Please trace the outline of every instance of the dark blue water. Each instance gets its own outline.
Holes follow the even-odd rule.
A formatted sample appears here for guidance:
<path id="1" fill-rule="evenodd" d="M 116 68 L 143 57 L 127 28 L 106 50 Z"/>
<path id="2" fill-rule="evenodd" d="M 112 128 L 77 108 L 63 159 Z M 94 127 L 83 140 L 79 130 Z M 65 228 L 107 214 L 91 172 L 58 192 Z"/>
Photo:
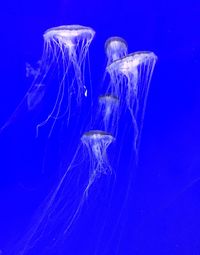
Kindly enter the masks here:
<path id="1" fill-rule="evenodd" d="M 199 225 L 200 201 L 199 197 L 200 187 L 200 144 L 199 129 L 200 99 L 199 95 L 200 27 L 200 4 L 196 1 L 185 2 L 163 1 L 140 2 L 126 1 L 119 3 L 115 1 L 60 1 L 40 1 L 19 2 L 11 1 L 3 4 L 0 17 L 1 38 L 0 115 L 1 127 L 7 121 L 16 108 L 30 86 L 31 80 L 26 78 L 26 63 L 36 66 L 37 61 L 41 58 L 43 47 L 43 33 L 48 28 L 65 24 L 79 24 L 92 27 L 96 33 L 89 52 L 94 107 L 90 113 L 91 101 L 84 103 L 82 107 L 73 112 L 71 124 L 67 127 L 60 121 L 48 140 L 48 127 L 42 129 L 39 138 L 35 139 L 35 126 L 42 121 L 54 96 L 55 77 L 48 80 L 49 88 L 48 100 L 34 111 L 30 112 L 22 105 L 12 119 L 11 123 L 0 135 L 0 248 L 3 254 L 19 254 L 34 232 L 34 227 L 44 214 L 48 201 L 70 163 L 78 147 L 81 143 L 80 138 L 90 127 L 90 115 L 95 116 L 95 101 L 100 93 L 106 61 L 104 50 L 105 40 L 111 36 L 121 36 L 128 42 L 130 52 L 141 50 L 154 51 L 158 58 L 150 86 L 140 146 L 139 161 L 137 167 L 131 141 L 133 137 L 130 117 L 124 114 L 119 126 L 119 138 L 108 150 L 109 161 L 113 168 L 113 175 L 103 175 L 91 189 L 88 199 L 81 210 L 79 216 L 68 233 L 63 237 L 64 226 L 69 213 L 68 208 L 78 208 L 84 181 L 87 177 L 88 165 L 87 151 L 81 149 L 76 160 L 75 170 L 69 177 L 69 181 L 59 196 L 62 200 L 60 206 L 49 220 L 42 222 L 43 235 L 37 230 L 35 235 L 28 244 L 34 247 L 23 254 L 33 254 L 50 255 L 55 254 L 84 255 L 163 254 L 200 254 L 200 236 Z M 86 82 L 90 83 L 90 76 L 87 68 L 86 73 Z M 72 201 L 65 208 L 66 201 Z M 39 236 L 39 242 L 34 243 Z M 81 160 L 86 157 L 86 161 Z"/>

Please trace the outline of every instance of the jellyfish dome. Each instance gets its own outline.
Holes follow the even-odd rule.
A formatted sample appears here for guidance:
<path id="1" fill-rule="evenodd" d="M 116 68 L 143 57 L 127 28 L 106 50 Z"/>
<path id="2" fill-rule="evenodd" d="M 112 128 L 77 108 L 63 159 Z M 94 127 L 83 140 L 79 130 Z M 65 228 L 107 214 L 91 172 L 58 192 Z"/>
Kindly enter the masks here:
<path id="1" fill-rule="evenodd" d="M 53 37 L 55 34 L 55 37 L 60 35 L 62 38 L 62 36 L 71 38 L 75 38 L 82 37 L 82 36 L 84 33 L 86 34 L 92 39 L 95 33 L 93 29 L 92 28 L 80 25 L 64 25 L 62 26 L 54 27 L 46 30 L 44 34 L 44 37 Z"/>
<path id="2" fill-rule="evenodd" d="M 88 44 L 91 42 L 95 34 L 95 32 L 92 28 L 78 25 L 65 25 L 67 26 L 62 26 L 50 28 L 51 29 L 46 30 L 43 36 L 46 43 L 58 43 L 59 46 L 64 48 L 68 50 L 69 55 L 73 54 L 74 50 L 75 49 L 72 49 L 77 47 L 79 43 Z"/>
<path id="3" fill-rule="evenodd" d="M 123 38 L 119 37 L 111 37 L 107 39 L 105 43 L 105 50 L 107 57 L 108 61 L 107 65 L 108 65 L 114 61 L 123 57 L 127 55 L 128 50 L 128 46 L 126 42 Z"/>

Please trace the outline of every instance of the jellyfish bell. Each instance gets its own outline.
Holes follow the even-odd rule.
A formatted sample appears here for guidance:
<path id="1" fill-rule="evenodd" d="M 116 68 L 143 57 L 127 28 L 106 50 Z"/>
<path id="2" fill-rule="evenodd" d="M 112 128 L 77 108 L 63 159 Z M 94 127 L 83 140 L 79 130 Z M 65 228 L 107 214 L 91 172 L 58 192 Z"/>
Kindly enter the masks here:
<path id="1" fill-rule="evenodd" d="M 79 44 L 83 44 L 85 48 L 81 49 L 83 51 L 82 54 L 84 54 L 84 52 L 87 48 L 93 39 L 95 32 L 92 28 L 79 25 L 65 25 L 67 26 L 62 26 L 50 28 L 51 29 L 46 30 L 43 36 L 46 43 L 50 45 L 55 44 L 57 44 L 63 52 L 64 54 L 67 50 L 67 53 L 69 58 L 71 57 L 72 62 L 76 60 L 77 59 L 73 59 L 76 57 L 76 51 L 79 45 Z M 80 62 L 82 56 L 80 56 Z"/>
<path id="2" fill-rule="evenodd" d="M 128 50 L 128 46 L 126 42 L 123 38 L 119 37 L 111 37 L 107 39 L 105 43 L 105 50 L 107 57 L 108 60 L 107 65 L 108 65 L 114 61 L 123 57 L 127 55 Z"/>
<path id="3" fill-rule="evenodd" d="M 63 25 L 65 26 L 60 26 L 51 28 L 45 31 L 44 36 L 43 34 L 45 41 L 57 40 L 63 43 L 71 41 L 72 45 L 74 42 L 74 44 L 81 40 L 84 38 L 89 41 L 92 40 L 95 34 L 95 32 L 92 28 L 79 25 Z"/>
<path id="4" fill-rule="evenodd" d="M 55 36 L 55 38 L 61 36 L 59 37 L 72 38 L 79 38 L 83 36 L 83 34 L 86 34 L 85 38 L 87 35 L 88 37 L 88 39 L 92 39 L 94 37 L 95 33 L 95 32 L 92 28 L 80 25 L 64 25 L 62 26 L 54 27 L 46 30 L 43 37 L 50 38 Z"/>

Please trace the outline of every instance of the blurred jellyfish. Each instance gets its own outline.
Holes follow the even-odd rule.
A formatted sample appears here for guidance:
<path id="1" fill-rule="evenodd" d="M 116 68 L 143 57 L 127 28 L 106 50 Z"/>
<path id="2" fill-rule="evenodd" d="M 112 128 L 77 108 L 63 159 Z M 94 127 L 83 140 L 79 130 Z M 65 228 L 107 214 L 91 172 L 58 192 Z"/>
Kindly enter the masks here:
<path id="1" fill-rule="evenodd" d="M 152 75 L 157 58 L 153 52 L 146 52 L 143 51 L 130 54 L 120 59 L 114 61 L 108 66 L 106 70 L 110 74 L 111 82 L 108 90 L 117 95 L 122 102 L 122 104 L 126 106 L 130 112 L 134 128 L 135 137 L 134 145 L 137 153 L 139 144 L 140 136 L 143 124 L 143 121 L 146 104 L 149 87 Z"/>
<path id="2" fill-rule="evenodd" d="M 119 117 L 119 99 L 115 96 L 111 95 L 107 94 L 109 95 L 104 95 L 99 97 L 99 106 L 98 121 L 102 119 L 103 119 L 103 123 L 104 129 L 105 131 L 115 135 L 117 128 L 118 121 Z"/>
<path id="3" fill-rule="evenodd" d="M 105 43 L 105 51 L 107 56 L 108 62 L 107 60 L 107 65 L 111 64 L 114 61 L 123 57 L 127 55 L 128 49 L 127 43 L 126 42 L 123 38 L 119 37 L 111 37 L 107 39 Z"/>
<path id="4" fill-rule="evenodd" d="M 39 103 L 40 103 L 43 98 L 45 94 L 45 90 L 46 86 L 43 84 L 34 84 L 31 88 L 27 93 L 27 102 L 28 110 L 30 111 L 36 108 Z"/>
<path id="5" fill-rule="evenodd" d="M 26 76 L 27 78 L 32 77 L 36 77 L 38 74 L 40 66 L 40 62 L 39 60 L 37 64 L 39 65 L 36 67 L 37 68 L 31 66 L 31 64 L 27 63 L 26 64 Z"/>

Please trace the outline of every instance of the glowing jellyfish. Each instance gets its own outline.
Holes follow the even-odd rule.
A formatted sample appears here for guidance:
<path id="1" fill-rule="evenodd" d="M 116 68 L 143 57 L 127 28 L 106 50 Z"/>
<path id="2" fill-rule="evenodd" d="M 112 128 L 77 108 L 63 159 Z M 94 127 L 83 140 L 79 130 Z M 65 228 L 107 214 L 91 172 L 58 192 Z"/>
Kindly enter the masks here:
<path id="1" fill-rule="evenodd" d="M 71 109 L 71 105 L 72 97 L 74 96 L 77 103 L 80 104 L 82 97 L 85 96 L 87 97 L 87 90 L 84 79 L 85 62 L 89 47 L 93 38 L 95 34 L 94 30 L 91 28 L 78 25 L 70 25 L 66 26 L 61 26 L 49 29 L 44 34 L 44 49 L 43 56 L 41 61 L 43 67 L 45 67 L 42 75 L 42 79 L 44 79 L 50 69 L 52 64 L 57 63 L 61 67 L 62 73 L 56 100 L 53 108 L 46 119 L 41 123 L 37 127 L 37 129 L 45 125 L 52 117 L 53 121 L 49 135 L 50 135 L 57 119 L 67 114 L 68 119 L 69 118 Z M 74 74 L 74 78 L 66 85 L 66 81 L 69 70 L 73 66 Z M 61 113 L 61 109 L 63 101 L 66 96 L 67 103 L 67 109 Z"/>
<path id="2" fill-rule="evenodd" d="M 119 99 L 115 96 L 111 95 L 107 94 L 109 95 L 100 96 L 99 99 L 99 104 L 98 123 L 99 121 L 99 120 L 103 119 L 103 123 L 104 129 L 105 131 L 110 133 L 114 135 L 116 133 L 119 116 L 119 110 L 120 112 L 119 105 Z"/>
<path id="3" fill-rule="evenodd" d="M 152 75 L 157 58 L 153 52 L 148 52 L 142 51 L 140 52 L 135 52 L 113 62 L 107 67 L 107 71 L 110 75 L 111 79 L 109 90 L 110 90 L 119 97 L 120 100 L 124 101 L 131 115 L 132 120 L 134 128 L 135 136 L 135 141 L 134 141 L 136 152 L 138 149 L 140 135 L 142 128 L 144 115 L 146 104 L 149 87 Z"/>
<path id="4" fill-rule="evenodd" d="M 112 143 L 114 139 L 112 135 L 103 131 L 95 130 L 87 132 L 82 136 L 81 140 L 83 144 L 85 144 L 88 150 L 89 155 L 90 159 L 90 163 L 91 167 L 90 168 L 93 173 L 94 176 L 98 176 L 103 173 L 104 174 L 110 173 L 111 171 L 110 164 L 108 163 L 107 156 L 107 150 L 108 146 Z"/>
<path id="5" fill-rule="evenodd" d="M 123 57 L 127 55 L 128 49 L 127 43 L 126 42 L 123 38 L 119 37 L 111 37 L 107 39 L 105 43 L 105 50 L 107 57 L 108 60 L 107 65 L 108 65 L 114 61 Z"/>
<path id="6" fill-rule="evenodd" d="M 110 134 L 106 132 L 98 130 L 94 130 L 84 133 L 81 139 L 82 143 L 87 147 L 89 158 L 89 179 L 87 183 L 82 196 L 79 204 L 69 223 L 66 228 L 63 234 L 67 233 L 77 216 L 85 200 L 88 196 L 88 193 L 90 188 L 95 181 L 103 175 L 113 174 L 112 173 L 111 167 L 107 157 L 107 149 L 110 144 L 114 141 L 114 137 Z"/>

